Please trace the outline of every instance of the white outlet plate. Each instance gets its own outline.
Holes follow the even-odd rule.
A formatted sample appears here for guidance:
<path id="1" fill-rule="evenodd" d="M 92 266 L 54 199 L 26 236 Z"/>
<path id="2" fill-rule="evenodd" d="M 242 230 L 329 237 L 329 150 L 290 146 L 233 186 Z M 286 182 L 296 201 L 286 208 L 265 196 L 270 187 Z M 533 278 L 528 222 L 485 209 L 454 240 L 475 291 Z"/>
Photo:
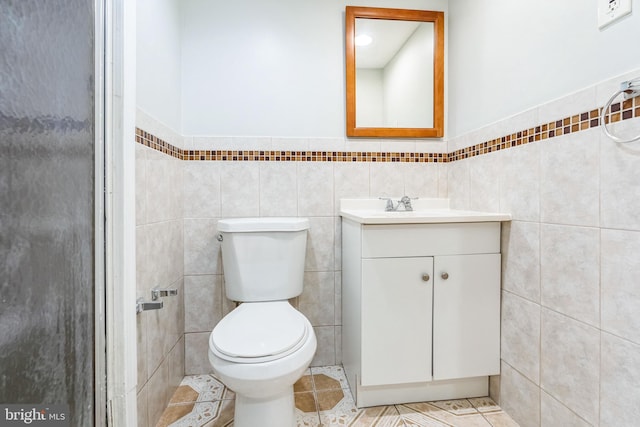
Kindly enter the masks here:
<path id="1" fill-rule="evenodd" d="M 632 9 L 632 0 L 598 0 L 598 27 L 601 29 L 611 24 L 621 18 L 631 13 Z"/>

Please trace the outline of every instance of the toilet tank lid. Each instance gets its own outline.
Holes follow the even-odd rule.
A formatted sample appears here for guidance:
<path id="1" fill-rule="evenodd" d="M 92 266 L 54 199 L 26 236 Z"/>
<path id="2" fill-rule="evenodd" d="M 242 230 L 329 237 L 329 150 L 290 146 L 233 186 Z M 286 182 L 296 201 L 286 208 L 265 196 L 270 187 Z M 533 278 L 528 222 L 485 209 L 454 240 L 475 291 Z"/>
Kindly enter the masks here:
<path id="1" fill-rule="evenodd" d="M 218 221 L 218 231 L 225 232 L 252 232 L 275 231 L 301 231 L 309 228 L 309 221 L 307 218 L 289 217 L 253 217 L 251 218 L 237 218 L 223 219 Z"/>

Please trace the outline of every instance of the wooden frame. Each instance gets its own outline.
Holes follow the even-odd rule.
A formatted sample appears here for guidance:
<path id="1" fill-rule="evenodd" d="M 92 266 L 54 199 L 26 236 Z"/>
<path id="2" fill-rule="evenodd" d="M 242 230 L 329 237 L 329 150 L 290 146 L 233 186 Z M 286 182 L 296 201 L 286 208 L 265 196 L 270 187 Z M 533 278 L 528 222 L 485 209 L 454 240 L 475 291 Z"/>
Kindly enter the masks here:
<path id="1" fill-rule="evenodd" d="M 345 19 L 346 39 L 346 132 L 348 137 L 379 137 L 402 138 L 439 138 L 444 136 L 444 12 L 431 11 L 347 6 Z M 433 22 L 434 26 L 434 107 L 433 128 L 401 128 L 379 127 L 356 127 L 356 77 L 355 54 L 355 18 Z"/>

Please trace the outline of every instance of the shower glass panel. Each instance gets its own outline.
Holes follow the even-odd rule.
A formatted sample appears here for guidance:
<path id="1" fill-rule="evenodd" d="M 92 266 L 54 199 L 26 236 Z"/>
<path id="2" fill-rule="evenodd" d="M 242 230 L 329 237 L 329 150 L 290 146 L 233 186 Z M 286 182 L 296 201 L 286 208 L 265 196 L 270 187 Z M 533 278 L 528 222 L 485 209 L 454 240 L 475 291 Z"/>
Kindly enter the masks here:
<path id="1" fill-rule="evenodd" d="M 1 0 L 0 5 L 0 177 L 0 405 L 13 404 L 63 405 L 68 408 L 67 419 L 72 426 L 93 426 L 95 406 L 94 300 L 95 296 L 94 213 L 95 192 L 94 133 L 94 0 Z"/>

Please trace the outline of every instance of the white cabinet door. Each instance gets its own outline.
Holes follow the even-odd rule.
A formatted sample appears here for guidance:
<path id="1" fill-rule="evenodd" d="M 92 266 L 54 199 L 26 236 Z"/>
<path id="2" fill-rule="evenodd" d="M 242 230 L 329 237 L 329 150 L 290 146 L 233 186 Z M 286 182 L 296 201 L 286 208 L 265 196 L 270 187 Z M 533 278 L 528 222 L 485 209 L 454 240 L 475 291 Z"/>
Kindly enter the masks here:
<path id="1" fill-rule="evenodd" d="M 439 380 L 499 374 L 500 362 L 500 254 L 478 254 L 476 255 L 444 256 L 436 257 L 434 263 L 434 287 L 433 350 L 434 380 Z"/>
<path id="2" fill-rule="evenodd" d="M 433 258 L 429 257 L 405 258 L 392 258 L 362 259 L 362 355 L 361 382 L 362 386 L 386 385 L 430 381 L 432 365 L 432 310 Z"/>

